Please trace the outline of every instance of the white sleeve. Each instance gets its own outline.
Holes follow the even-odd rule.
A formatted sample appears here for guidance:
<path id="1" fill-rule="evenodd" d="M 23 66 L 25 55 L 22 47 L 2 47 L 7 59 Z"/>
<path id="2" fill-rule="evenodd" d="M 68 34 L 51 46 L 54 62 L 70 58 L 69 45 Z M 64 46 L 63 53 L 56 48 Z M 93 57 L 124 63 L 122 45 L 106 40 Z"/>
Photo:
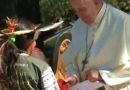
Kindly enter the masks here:
<path id="1" fill-rule="evenodd" d="M 101 76 L 107 85 L 112 86 L 116 85 L 120 85 L 126 83 L 130 81 L 130 63 L 126 64 L 128 65 L 123 65 L 116 68 L 115 70 L 111 71 L 101 70 L 99 71 Z"/>
<path id="2" fill-rule="evenodd" d="M 49 66 L 42 74 L 42 78 L 44 86 L 44 90 L 59 90 L 59 87 L 56 79 L 53 72 L 52 71 L 52 70 Z"/>
<path id="3" fill-rule="evenodd" d="M 121 64 L 123 65 L 118 65 L 115 69 L 111 71 L 101 70 L 99 71 L 101 76 L 106 83 L 107 84 L 110 86 L 119 85 L 130 82 L 130 21 L 130 17 L 125 17 L 127 18 L 124 25 L 125 34 L 124 32 L 125 36 L 125 40 L 126 39 L 124 43 L 126 43 L 127 51 L 129 59 L 127 62 L 128 63 Z"/>

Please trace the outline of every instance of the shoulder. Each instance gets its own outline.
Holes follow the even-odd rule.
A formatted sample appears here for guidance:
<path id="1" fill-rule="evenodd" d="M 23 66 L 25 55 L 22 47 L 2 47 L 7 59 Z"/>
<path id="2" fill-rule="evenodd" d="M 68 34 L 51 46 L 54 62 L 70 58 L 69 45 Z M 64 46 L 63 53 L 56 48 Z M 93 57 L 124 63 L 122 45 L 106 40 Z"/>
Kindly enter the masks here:
<path id="1" fill-rule="evenodd" d="M 80 31 L 85 32 L 86 32 L 87 24 L 79 18 L 79 19 L 75 21 L 73 25 L 71 31 L 72 35 L 72 39 L 74 35 L 75 36 L 76 34 L 76 36 L 81 34 L 83 34 L 78 32 L 82 32 Z"/>
<path id="2" fill-rule="evenodd" d="M 108 14 L 110 14 L 113 18 L 117 19 L 116 18 L 119 20 L 127 20 L 125 19 L 130 18 L 130 16 L 126 13 L 123 11 L 121 11 L 121 10 L 114 7 L 108 4 L 107 3 L 107 8 Z"/>
<path id="3" fill-rule="evenodd" d="M 40 71 L 43 71 L 49 67 L 49 65 L 44 61 L 38 59 L 34 57 L 30 56 L 27 54 L 22 53 L 22 54 L 19 55 L 19 61 L 21 62 L 25 62 L 29 64 L 30 65 L 34 65 L 40 69 Z"/>

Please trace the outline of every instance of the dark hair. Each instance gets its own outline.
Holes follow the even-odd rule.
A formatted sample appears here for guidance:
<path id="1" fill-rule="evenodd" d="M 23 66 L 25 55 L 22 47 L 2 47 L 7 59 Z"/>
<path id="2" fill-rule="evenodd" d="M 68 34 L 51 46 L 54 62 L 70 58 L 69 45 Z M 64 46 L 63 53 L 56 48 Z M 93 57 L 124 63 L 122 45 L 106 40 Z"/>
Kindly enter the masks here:
<path id="1" fill-rule="evenodd" d="M 69 39 L 71 41 L 72 40 L 72 36 L 71 33 L 67 32 L 63 32 L 63 33 L 59 35 L 59 42 L 58 40 L 59 45 L 57 46 L 61 46 L 60 45 L 64 39 Z"/>
<path id="2" fill-rule="evenodd" d="M 15 45 L 19 48 L 17 49 L 24 50 L 25 50 L 26 44 L 26 42 L 29 42 L 27 41 L 33 39 L 34 33 L 34 32 L 30 33 L 21 35 L 17 35 L 16 38 Z M 27 30 L 34 29 L 33 23 L 25 19 L 21 18 L 17 20 L 19 21 L 18 22 L 16 27 L 16 31 Z"/>
<path id="3" fill-rule="evenodd" d="M 2 83 L 2 85 L 5 84 L 4 86 L 6 87 L 10 85 L 11 85 L 12 81 L 13 83 L 13 78 L 12 77 L 14 76 L 12 76 L 14 72 L 15 68 L 14 65 L 17 61 L 18 57 L 18 49 L 15 45 L 11 40 L 8 40 L 4 42 L 1 47 L 1 57 L 2 61 L 0 63 L 1 63 L 0 74 L 0 84 L 1 86 L 1 81 L 4 81 L 4 83 Z"/>
<path id="4" fill-rule="evenodd" d="M 11 40 L 6 40 L 8 41 L 4 42 L 1 48 L 2 50 L 2 59 L 5 65 L 7 65 L 7 71 L 4 71 L 8 73 L 6 74 L 9 74 L 13 71 L 10 69 L 13 69 L 13 65 L 17 60 L 17 58 L 18 54 L 17 56 L 18 49 L 15 45 Z"/>
<path id="5" fill-rule="evenodd" d="M 56 41 L 54 45 L 54 48 L 52 57 L 52 61 L 50 61 L 50 66 L 51 66 L 54 73 L 56 73 L 57 65 L 58 61 L 59 49 L 60 46 L 64 39 L 67 39 L 72 40 L 72 38 L 71 33 L 67 32 L 63 32 L 63 33 L 60 34 L 59 32 L 59 36 L 58 34 Z"/>

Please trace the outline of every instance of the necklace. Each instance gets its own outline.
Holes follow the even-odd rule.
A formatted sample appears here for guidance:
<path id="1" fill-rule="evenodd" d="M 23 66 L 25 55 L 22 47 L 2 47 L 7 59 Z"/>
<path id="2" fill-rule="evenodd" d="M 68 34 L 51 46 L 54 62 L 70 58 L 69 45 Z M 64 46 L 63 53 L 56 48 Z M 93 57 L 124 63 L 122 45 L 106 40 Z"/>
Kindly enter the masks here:
<path id="1" fill-rule="evenodd" d="M 82 65 L 83 63 L 81 71 L 82 70 L 83 71 L 85 67 L 85 66 L 88 62 L 88 59 L 90 55 L 90 51 L 92 47 L 94 40 L 93 38 L 92 41 L 89 47 L 88 42 L 88 29 L 87 27 L 87 31 L 86 42 L 86 55 L 84 59 L 83 61 L 82 59 Z"/>

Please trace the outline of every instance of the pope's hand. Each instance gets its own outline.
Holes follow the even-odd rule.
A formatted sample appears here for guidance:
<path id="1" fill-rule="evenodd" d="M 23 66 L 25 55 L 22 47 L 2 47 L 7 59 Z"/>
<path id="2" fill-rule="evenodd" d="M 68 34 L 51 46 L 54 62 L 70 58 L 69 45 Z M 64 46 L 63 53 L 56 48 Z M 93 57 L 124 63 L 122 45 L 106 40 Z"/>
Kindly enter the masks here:
<path id="1" fill-rule="evenodd" d="M 85 78 L 91 82 L 99 81 L 102 80 L 100 75 L 98 71 L 93 69 L 87 71 L 85 72 L 86 76 L 87 77 Z"/>
<path id="2" fill-rule="evenodd" d="M 75 84 L 76 84 L 77 80 L 78 79 L 74 76 L 68 76 L 65 80 L 65 82 L 69 84 L 69 86 L 71 86 Z"/>

